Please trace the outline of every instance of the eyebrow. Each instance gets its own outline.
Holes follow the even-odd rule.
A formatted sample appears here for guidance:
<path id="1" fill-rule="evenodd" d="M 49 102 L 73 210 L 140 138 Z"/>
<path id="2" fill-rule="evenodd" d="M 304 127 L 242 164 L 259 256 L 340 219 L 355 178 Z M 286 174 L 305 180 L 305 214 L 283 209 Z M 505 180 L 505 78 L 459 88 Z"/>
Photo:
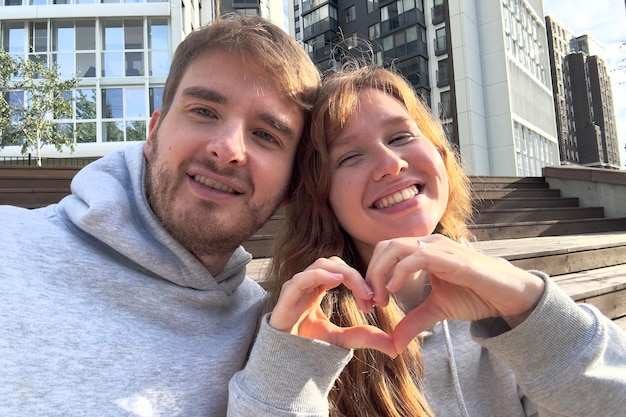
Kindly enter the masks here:
<path id="1" fill-rule="evenodd" d="M 198 98 L 204 100 L 213 102 L 219 104 L 228 104 L 228 98 L 217 91 L 201 86 L 193 86 L 186 88 L 182 92 L 182 96 L 187 97 Z M 289 140 L 294 141 L 297 139 L 293 128 L 288 124 L 284 122 L 271 113 L 262 112 L 257 115 L 257 118 L 272 126 L 279 131 L 287 135 Z"/>
<path id="2" fill-rule="evenodd" d="M 194 86 L 183 89 L 182 96 L 187 97 L 198 98 L 209 101 L 215 102 L 219 104 L 225 104 L 229 101 L 226 96 L 214 90 L 199 86 Z"/>

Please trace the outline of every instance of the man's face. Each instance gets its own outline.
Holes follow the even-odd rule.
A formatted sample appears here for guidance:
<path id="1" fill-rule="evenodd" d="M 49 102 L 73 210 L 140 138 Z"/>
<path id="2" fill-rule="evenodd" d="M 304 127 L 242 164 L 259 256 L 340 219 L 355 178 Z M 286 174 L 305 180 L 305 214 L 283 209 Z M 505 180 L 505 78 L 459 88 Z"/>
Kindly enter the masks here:
<path id="1" fill-rule="evenodd" d="M 147 159 L 146 190 L 151 207 L 168 232 L 204 263 L 213 274 L 219 273 L 234 250 L 262 226 L 285 199 L 297 145 L 303 129 L 304 120 L 301 110 L 257 74 L 262 70 L 225 51 L 210 51 L 195 59 L 182 78 L 171 106 L 165 117 L 160 120 L 160 111 L 155 112 L 150 123 L 150 133 L 143 152 Z"/>

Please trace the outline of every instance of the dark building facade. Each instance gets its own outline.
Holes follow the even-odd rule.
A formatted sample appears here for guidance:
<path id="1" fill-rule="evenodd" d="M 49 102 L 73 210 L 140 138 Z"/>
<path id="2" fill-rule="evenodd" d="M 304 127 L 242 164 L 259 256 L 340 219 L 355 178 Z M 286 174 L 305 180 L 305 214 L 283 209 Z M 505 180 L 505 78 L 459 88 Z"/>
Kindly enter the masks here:
<path id="1" fill-rule="evenodd" d="M 300 17 L 300 23 L 295 25 L 300 27 L 300 39 L 308 52 L 321 71 L 329 70 L 341 60 L 342 54 L 370 55 L 367 59 L 373 59 L 385 65 L 393 65 L 411 82 L 426 102 L 430 105 L 430 91 L 428 69 L 428 52 L 426 32 L 426 21 L 423 0 L 310 0 L 301 2 L 301 9 L 295 11 L 296 18 Z M 362 40 L 367 40 L 369 46 L 365 47 Z"/>
<path id="2" fill-rule="evenodd" d="M 605 62 L 597 54 L 602 48 L 586 35 L 576 36 L 548 15 L 546 23 L 552 78 L 560 157 L 562 162 L 580 164 L 593 167 L 612 169 L 620 169 L 619 147 L 610 79 Z"/>
<path id="3" fill-rule="evenodd" d="M 384 66 L 392 66 L 404 75 L 440 119 L 449 141 L 458 148 L 465 171 L 474 175 L 541 175 L 541 167 L 559 163 L 544 24 L 541 0 L 292 0 L 293 4 L 295 36 L 323 72 L 340 64 L 343 54 L 365 56 Z M 361 47 L 363 38 L 371 44 L 370 51 Z"/>

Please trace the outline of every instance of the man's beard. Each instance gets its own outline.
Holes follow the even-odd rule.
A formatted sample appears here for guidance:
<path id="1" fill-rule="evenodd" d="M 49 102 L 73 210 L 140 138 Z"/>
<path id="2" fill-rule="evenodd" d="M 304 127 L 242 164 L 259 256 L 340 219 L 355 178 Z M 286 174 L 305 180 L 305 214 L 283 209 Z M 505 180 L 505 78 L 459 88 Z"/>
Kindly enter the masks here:
<path id="1" fill-rule="evenodd" d="M 199 259 L 209 256 L 229 255 L 241 244 L 250 238 L 259 228 L 263 226 L 280 205 L 284 198 L 285 190 L 256 205 L 246 205 L 247 209 L 232 213 L 230 223 L 212 215 L 218 208 L 218 203 L 207 201 L 200 201 L 182 210 L 174 210 L 177 189 L 185 179 L 185 167 L 168 167 L 167 161 L 159 161 L 158 139 L 155 135 L 150 157 L 146 162 L 145 186 L 148 201 L 155 215 L 159 220 L 166 231 L 184 247 Z M 212 172 L 221 172 L 209 161 L 204 161 L 205 168 Z"/>

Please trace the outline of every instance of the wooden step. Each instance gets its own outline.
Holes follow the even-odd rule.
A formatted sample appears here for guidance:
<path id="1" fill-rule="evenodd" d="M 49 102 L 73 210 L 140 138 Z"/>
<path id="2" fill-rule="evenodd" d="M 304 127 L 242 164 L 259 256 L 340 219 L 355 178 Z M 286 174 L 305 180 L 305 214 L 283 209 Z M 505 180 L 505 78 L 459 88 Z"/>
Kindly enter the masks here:
<path id="1" fill-rule="evenodd" d="M 34 205 L 38 206 L 57 202 L 64 197 L 70 194 L 71 192 L 69 188 L 41 188 L 28 188 L 24 189 L 18 188 L 13 189 L 0 189 L 0 204 L 4 204 L 15 205 L 25 207 Z"/>
<path id="2" fill-rule="evenodd" d="M 44 168 L 13 166 L 0 166 L 0 177 L 10 177 L 33 178 L 59 177 L 71 179 L 81 168 L 75 168 L 65 167 L 61 168 L 49 167 Z"/>
<path id="3" fill-rule="evenodd" d="M 505 209 L 483 209 L 479 212 L 474 221 L 478 224 L 495 223 L 507 223 L 552 220 L 565 220 L 580 219 L 597 218 L 605 216 L 603 207 L 553 207 L 551 208 L 527 208 Z"/>
<path id="4" fill-rule="evenodd" d="M 547 183 L 543 177 L 470 177 L 471 186 L 473 190 L 498 189 L 544 189 L 549 187 Z"/>
<path id="5" fill-rule="evenodd" d="M 473 197 L 476 199 L 487 199 L 510 198 L 554 198 L 561 197 L 560 190 L 554 189 L 523 189 L 489 188 L 491 189 L 477 190 L 473 190 Z"/>
<path id="6" fill-rule="evenodd" d="M 590 234 L 474 242 L 474 247 L 490 255 L 505 258 L 518 267 L 528 270 L 532 269 L 544 271 L 576 301 L 594 305 L 608 317 L 615 320 L 618 325 L 626 329 L 626 255 L 626 231 L 595 234 Z M 269 258 L 256 258 L 248 265 L 247 275 L 263 284 L 265 270 L 269 262 Z"/>
<path id="7" fill-rule="evenodd" d="M 508 239 L 473 242 L 474 247 L 490 255 L 504 258 L 522 269 L 534 269 L 543 271 L 550 275 L 560 275 L 603 267 L 617 265 L 626 263 L 626 231 L 617 232 L 524 238 L 520 239 Z"/>
<path id="8" fill-rule="evenodd" d="M 536 208 L 565 207 L 579 207 L 579 199 L 574 197 L 570 198 L 564 197 L 551 197 L 549 198 L 511 198 L 489 199 L 477 199 L 473 200 L 473 206 L 475 210 L 482 210 L 491 208 L 498 209 Z"/>
<path id="9" fill-rule="evenodd" d="M 594 218 L 592 219 L 566 220 L 554 220 L 530 222 L 499 223 L 491 224 L 477 224 L 469 226 L 470 231 L 474 234 L 479 241 L 487 240 L 510 239 L 545 236 L 568 235 L 586 233 L 596 233 L 626 230 L 626 218 Z"/>
<path id="10" fill-rule="evenodd" d="M 3 190 L 13 188 L 67 188 L 69 189 L 72 178 L 58 177 L 43 177 L 39 178 L 31 177 L 20 177 L 0 176 L 0 189 Z"/>

